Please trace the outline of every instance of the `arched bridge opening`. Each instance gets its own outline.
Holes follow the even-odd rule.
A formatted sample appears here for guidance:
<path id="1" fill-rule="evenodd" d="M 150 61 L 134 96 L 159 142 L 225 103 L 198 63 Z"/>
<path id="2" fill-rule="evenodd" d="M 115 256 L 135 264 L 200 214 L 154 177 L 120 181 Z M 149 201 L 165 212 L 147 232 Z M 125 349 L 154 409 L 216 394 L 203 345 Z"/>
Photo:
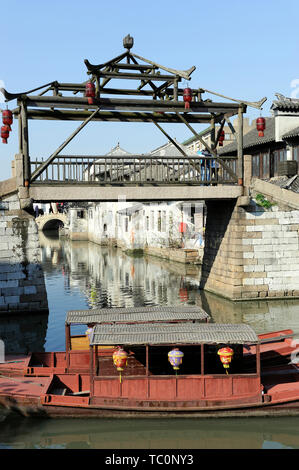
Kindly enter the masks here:
<path id="1" fill-rule="evenodd" d="M 40 216 L 35 219 L 38 227 L 38 230 L 44 232 L 50 232 L 54 233 L 55 231 L 58 235 L 60 228 L 61 228 L 65 226 L 67 221 L 66 216 L 65 214 L 46 214 Z"/>

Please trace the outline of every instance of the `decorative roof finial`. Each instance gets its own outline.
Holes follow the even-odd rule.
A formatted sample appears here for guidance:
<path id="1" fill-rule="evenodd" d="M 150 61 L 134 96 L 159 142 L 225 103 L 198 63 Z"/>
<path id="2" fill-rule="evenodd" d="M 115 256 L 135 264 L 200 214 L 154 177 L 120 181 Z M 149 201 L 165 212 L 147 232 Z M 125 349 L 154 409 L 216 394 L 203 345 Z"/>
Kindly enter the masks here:
<path id="1" fill-rule="evenodd" d="M 129 33 L 123 40 L 123 44 L 124 48 L 128 49 L 129 50 L 133 47 L 134 41 L 133 37 L 129 36 L 131 35 Z"/>

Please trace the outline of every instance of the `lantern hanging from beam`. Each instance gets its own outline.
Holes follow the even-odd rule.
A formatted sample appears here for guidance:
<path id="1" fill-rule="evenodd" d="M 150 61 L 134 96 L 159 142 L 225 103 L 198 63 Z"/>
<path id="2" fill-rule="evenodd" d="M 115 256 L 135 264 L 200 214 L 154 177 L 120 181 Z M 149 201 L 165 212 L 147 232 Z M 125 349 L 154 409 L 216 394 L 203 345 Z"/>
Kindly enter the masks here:
<path id="1" fill-rule="evenodd" d="M 230 366 L 230 365 L 234 352 L 231 348 L 227 347 L 225 347 L 218 350 L 218 354 L 220 357 L 220 359 L 226 371 L 226 374 L 228 374 L 228 369 Z"/>
<path id="2" fill-rule="evenodd" d="M 225 132 L 222 130 L 221 132 L 218 140 L 219 146 L 223 146 L 223 142 L 225 139 Z"/>
<path id="3" fill-rule="evenodd" d="M 184 89 L 183 94 L 183 99 L 185 103 L 185 110 L 191 109 L 190 108 L 190 103 L 192 100 L 192 90 L 188 87 Z"/>
<path id="4" fill-rule="evenodd" d="M 182 363 L 182 359 L 184 355 L 185 354 L 178 349 L 179 348 L 175 348 L 169 352 L 168 355 L 168 359 L 173 368 L 176 372 L 176 374 L 180 366 Z"/>
<path id="5" fill-rule="evenodd" d="M 7 140 L 9 137 L 9 132 L 10 130 L 8 125 L 3 125 L 1 128 L 1 133 L 2 143 L 3 143 L 7 144 Z"/>
<path id="6" fill-rule="evenodd" d="M 13 122 L 13 115 L 11 111 L 7 109 L 2 111 L 2 118 L 3 124 L 8 126 L 9 127 L 9 131 L 11 131 L 11 125 Z"/>
<path id="7" fill-rule="evenodd" d="M 265 118 L 261 117 L 258 117 L 256 121 L 256 127 L 258 131 L 258 136 L 260 137 L 264 137 L 264 131 L 266 127 L 266 122 Z"/>
<path id="8" fill-rule="evenodd" d="M 120 373 L 120 384 L 121 382 L 121 373 L 127 365 L 128 353 L 124 350 L 122 348 L 118 348 L 113 354 L 113 362 L 115 366 Z"/>
<path id="9" fill-rule="evenodd" d="M 93 82 L 91 81 L 90 81 L 86 83 L 85 95 L 88 99 L 88 103 L 91 104 L 93 104 L 96 93 L 95 92 L 95 86 Z"/>

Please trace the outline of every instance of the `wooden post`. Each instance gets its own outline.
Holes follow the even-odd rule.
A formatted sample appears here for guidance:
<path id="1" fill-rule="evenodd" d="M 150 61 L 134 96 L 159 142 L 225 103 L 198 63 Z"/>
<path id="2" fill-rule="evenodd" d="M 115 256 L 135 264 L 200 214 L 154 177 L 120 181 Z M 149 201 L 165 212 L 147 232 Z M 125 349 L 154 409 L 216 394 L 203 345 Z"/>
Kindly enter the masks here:
<path id="1" fill-rule="evenodd" d="M 256 347 L 256 371 L 258 376 L 260 376 L 261 369 L 260 366 L 260 344 L 257 344 Z"/>
<path id="2" fill-rule="evenodd" d="M 150 395 L 149 384 L 149 345 L 146 345 L 146 369 L 147 385 L 147 397 L 148 399 Z"/>
<path id="3" fill-rule="evenodd" d="M 25 102 L 26 101 L 22 100 L 20 105 L 21 111 L 21 120 L 22 148 L 22 152 L 24 156 L 24 186 L 28 186 L 29 185 L 30 173 L 30 164 L 29 151 L 28 130 L 27 107 Z"/>
<path id="4" fill-rule="evenodd" d="M 92 397 L 94 393 L 94 353 L 93 346 L 90 346 L 90 397 Z"/>
<path id="5" fill-rule="evenodd" d="M 19 153 L 22 154 L 23 154 L 22 136 L 22 123 L 21 112 L 19 112 L 18 117 L 18 129 L 19 147 Z"/>
<path id="6" fill-rule="evenodd" d="M 238 110 L 238 154 L 237 167 L 238 185 L 243 186 L 244 171 L 243 152 L 243 107 L 240 106 Z"/>
<path id="7" fill-rule="evenodd" d="M 211 116 L 211 146 L 212 149 L 215 149 L 215 120 L 214 116 Z"/>
<path id="8" fill-rule="evenodd" d="M 201 375 L 204 375 L 204 344 L 201 344 Z"/>
<path id="9" fill-rule="evenodd" d="M 70 351 L 71 347 L 70 330 L 70 326 L 71 325 L 67 324 L 65 326 L 65 338 L 66 356 L 66 372 L 68 372 L 70 365 Z"/>

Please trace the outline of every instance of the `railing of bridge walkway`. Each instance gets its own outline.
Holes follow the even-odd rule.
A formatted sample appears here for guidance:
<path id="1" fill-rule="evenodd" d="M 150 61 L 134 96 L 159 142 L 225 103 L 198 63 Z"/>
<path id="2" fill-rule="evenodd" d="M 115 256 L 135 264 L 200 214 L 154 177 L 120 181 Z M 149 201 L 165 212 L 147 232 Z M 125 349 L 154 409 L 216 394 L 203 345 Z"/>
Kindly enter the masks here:
<path id="1" fill-rule="evenodd" d="M 237 158 L 232 157 L 221 158 L 231 170 L 230 174 L 218 161 L 213 158 L 193 155 L 187 156 L 163 156 L 159 157 L 150 155 L 106 156 L 61 155 L 45 168 L 43 172 L 35 179 L 34 184 L 48 183 L 113 185 L 122 184 L 159 184 L 163 185 L 184 184 L 237 184 L 236 167 Z M 42 158 L 31 162 L 31 174 L 44 163 Z"/>

